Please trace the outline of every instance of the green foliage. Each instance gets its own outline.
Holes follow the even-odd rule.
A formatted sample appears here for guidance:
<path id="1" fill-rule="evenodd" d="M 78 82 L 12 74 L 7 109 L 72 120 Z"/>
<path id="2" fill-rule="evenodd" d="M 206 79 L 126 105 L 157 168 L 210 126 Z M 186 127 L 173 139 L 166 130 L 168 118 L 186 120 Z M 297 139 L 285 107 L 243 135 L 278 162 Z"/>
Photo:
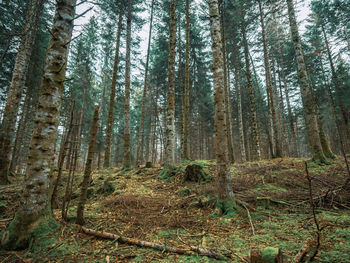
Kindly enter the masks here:
<path id="1" fill-rule="evenodd" d="M 164 166 L 162 171 L 158 175 L 161 180 L 164 180 L 168 182 L 173 181 L 176 174 L 183 171 L 182 169 L 176 166 Z"/>

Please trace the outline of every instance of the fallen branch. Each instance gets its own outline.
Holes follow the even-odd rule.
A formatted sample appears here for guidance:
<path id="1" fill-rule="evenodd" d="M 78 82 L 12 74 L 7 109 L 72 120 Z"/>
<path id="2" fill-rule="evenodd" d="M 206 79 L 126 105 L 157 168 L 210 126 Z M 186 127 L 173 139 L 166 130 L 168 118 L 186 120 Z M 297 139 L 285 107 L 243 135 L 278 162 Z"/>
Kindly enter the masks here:
<path id="1" fill-rule="evenodd" d="M 98 231 L 86 228 L 87 227 L 79 226 L 79 231 L 84 233 L 90 235 L 101 238 L 113 240 L 117 240 L 118 242 L 125 243 L 131 245 L 135 245 L 141 247 L 146 247 L 165 252 L 169 252 L 179 254 L 193 255 L 193 252 L 201 256 L 205 256 L 221 260 L 228 260 L 225 256 L 209 250 L 189 245 L 189 249 L 179 248 L 173 247 L 169 247 L 163 244 L 139 240 L 131 238 L 124 237 L 114 234 L 103 231 Z"/>
<path id="2" fill-rule="evenodd" d="M 298 263 L 305 262 L 306 256 L 310 249 L 310 243 L 312 242 L 308 241 L 300 248 L 300 249 L 296 256 L 294 257 L 293 261 L 294 263 Z"/>

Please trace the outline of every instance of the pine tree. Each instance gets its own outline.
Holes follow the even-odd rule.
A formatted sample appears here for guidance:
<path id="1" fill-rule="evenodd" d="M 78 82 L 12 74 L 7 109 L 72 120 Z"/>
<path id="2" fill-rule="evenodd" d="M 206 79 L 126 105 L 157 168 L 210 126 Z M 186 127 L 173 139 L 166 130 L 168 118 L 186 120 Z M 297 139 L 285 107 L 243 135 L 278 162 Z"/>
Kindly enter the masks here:
<path id="1" fill-rule="evenodd" d="M 73 28 L 73 21 L 75 14 L 75 0 L 58 0 L 57 2 L 55 15 L 51 31 L 52 35 L 48 49 L 36 116 L 34 130 L 29 153 L 25 184 L 20 207 L 16 213 L 15 217 L 8 227 L 4 231 L 2 235 L 1 245 L 5 248 L 10 249 L 22 248 L 28 245 L 33 233 L 39 228 L 49 231 L 56 227 L 56 223 L 52 217 L 50 209 L 50 192 L 51 168 L 53 164 L 55 143 L 58 125 L 58 121 L 65 78 L 68 50 L 68 43 L 70 42 Z"/>

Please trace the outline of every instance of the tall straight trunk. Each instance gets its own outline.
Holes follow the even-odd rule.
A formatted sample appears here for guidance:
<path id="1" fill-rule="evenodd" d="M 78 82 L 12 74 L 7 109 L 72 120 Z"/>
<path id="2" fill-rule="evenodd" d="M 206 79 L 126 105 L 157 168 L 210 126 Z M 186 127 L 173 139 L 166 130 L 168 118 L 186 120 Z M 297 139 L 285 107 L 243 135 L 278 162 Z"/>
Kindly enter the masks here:
<path id="1" fill-rule="evenodd" d="M 290 157 L 290 147 L 289 142 L 290 140 L 287 126 L 285 112 L 284 100 L 282 88 L 281 74 L 279 68 L 278 72 L 279 90 L 279 102 L 280 108 L 281 124 L 281 131 L 283 138 L 282 140 L 285 147 L 287 156 Z"/>
<path id="2" fill-rule="evenodd" d="M 189 125 L 190 119 L 189 121 L 190 113 L 190 5 L 189 0 L 186 0 L 186 42 L 185 65 L 185 83 L 184 102 L 183 135 L 183 159 L 188 160 L 186 159 L 190 159 L 189 144 Z"/>
<path id="3" fill-rule="evenodd" d="M 43 75 L 38 104 L 37 111 L 35 116 L 33 136 L 31 142 L 25 181 L 20 206 L 16 213 L 15 217 L 8 227 L 4 231 L 2 235 L 1 244 L 5 249 L 13 249 L 27 247 L 31 238 L 33 233 L 39 228 L 46 231 L 41 234 L 47 234 L 57 226 L 57 224 L 52 217 L 50 209 L 51 187 L 52 174 L 51 170 L 54 159 L 54 151 L 60 112 L 67 63 L 68 47 L 67 43 L 71 41 L 76 0 L 57 0 L 56 9 L 51 31 L 52 36 L 49 43 Z"/>
<path id="4" fill-rule="evenodd" d="M 32 0 L 29 6 L 27 15 L 22 33 L 20 45 L 19 47 L 15 64 L 13 71 L 11 83 L 8 94 L 2 122 L 0 130 L 0 184 L 8 184 L 8 174 L 11 158 L 11 146 L 15 133 L 15 129 L 18 112 L 23 91 L 25 85 L 29 62 L 33 47 L 39 19 L 41 11 L 43 7 L 44 0 Z"/>
<path id="5" fill-rule="evenodd" d="M 289 94 L 288 87 L 287 79 L 286 78 L 284 64 L 282 58 L 282 47 L 280 43 L 280 41 L 278 38 L 278 50 L 279 56 L 277 60 L 278 63 L 281 69 L 279 72 L 280 72 L 282 78 L 284 90 L 286 98 L 286 100 L 288 115 L 289 124 L 291 132 L 291 136 L 293 148 L 293 155 L 294 157 L 298 157 L 298 151 L 296 135 L 296 130 L 294 124 L 294 117 L 292 111 Z"/>
<path id="6" fill-rule="evenodd" d="M 241 19 L 242 24 L 241 26 L 243 38 L 244 50 L 245 56 L 246 72 L 247 84 L 249 93 L 250 111 L 251 116 L 250 116 L 252 136 L 252 149 L 251 156 L 252 160 L 260 160 L 261 156 L 259 140 L 256 109 L 255 100 L 255 95 L 250 68 L 249 55 L 249 51 L 248 44 L 246 36 L 246 26 L 244 18 L 245 14 L 245 13 L 242 9 Z"/>
<path id="7" fill-rule="evenodd" d="M 171 166 L 174 164 L 175 152 L 175 59 L 176 53 L 175 49 L 176 45 L 176 0 L 171 0 L 170 5 L 170 11 L 169 34 L 169 47 L 168 70 L 168 94 L 167 103 L 165 135 L 165 144 L 164 161 L 166 166 Z"/>
<path id="8" fill-rule="evenodd" d="M 243 124 L 242 100 L 241 91 L 241 65 L 240 52 L 238 47 L 235 41 L 234 41 L 233 45 L 234 59 L 235 57 L 234 64 L 235 84 L 237 100 L 238 123 L 239 135 L 240 152 L 241 160 L 242 162 L 246 162 L 247 159 L 245 146 L 244 141 L 245 141 L 244 137 Z"/>
<path id="9" fill-rule="evenodd" d="M 231 94 L 230 88 L 230 84 L 228 80 L 229 78 L 229 74 L 227 58 L 226 45 L 225 23 L 225 14 L 224 1 L 221 5 L 220 12 L 221 10 L 220 21 L 221 25 L 222 41 L 223 52 L 224 60 L 223 59 L 224 65 L 224 73 L 225 81 L 224 83 L 225 101 L 226 121 L 227 125 L 226 127 L 227 131 L 228 149 L 228 153 L 230 162 L 234 164 L 233 145 L 232 126 L 231 99 L 230 92 Z"/>
<path id="10" fill-rule="evenodd" d="M 132 1 L 134 0 L 129 0 L 128 3 L 127 25 L 126 48 L 126 55 L 125 78 L 125 84 L 124 107 L 124 142 L 123 165 L 124 168 L 131 168 L 131 153 L 130 130 L 130 69 L 131 65 L 130 61 L 131 43 L 131 35 L 132 13 L 132 5 L 133 7 Z"/>
<path id="11" fill-rule="evenodd" d="M 341 89 L 339 80 L 334 64 L 331 52 L 327 35 L 323 24 L 322 23 L 321 27 L 325 42 L 326 46 L 327 53 L 332 75 L 333 85 L 335 87 L 336 93 L 336 97 L 340 110 L 342 121 L 342 129 L 344 132 L 344 139 L 345 137 L 347 142 L 348 140 L 349 142 L 350 138 L 349 121 L 348 114 L 345 108 L 345 106 L 343 102 L 343 98 L 341 96 Z"/>
<path id="12" fill-rule="evenodd" d="M 99 107 L 95 107 L 94 115 L 92 125 L 90 131 L 90 139 L 88 153 L 85 168 L 83 180 L 81 187 L 81 193 L 79 201 L 77 208 L 77 215 L 76 222 L 81 225 L 84 224 L 84 208 L 87 198 L 87 192 L 91 177 L 92 169 L 93 157 L 94 159 L 96 144 L 96 137 L 98 129 L 99 111 Z"/>
<path id="13" fill-rule="evenodd" d="M 107 127 L 106 134 L 105 147 L 104 164 L 104 168 L 109 168 L 110 166 L 111 152 L 111 146 L 113 130 L 114 114 L 115 101 L 116 85 L 118 69 L 119 61 L 119 57 L 120 39 L 122 27 L 123 14 L 121 11 L 119 15 L 117 34 L 116 38 L 116 42 L 114 62 L 112 77 L 112 81 L 110 91 L 110 97 L 108 113 Z"/>
<path id="14" fill-rule="evenodd" d="M 27 87 L 27 90 L 23 107 L 20 120 L 18 126 L 16 136 L 12 153 L 12 156 L 10 164 L 9 171 L 10 173 L 15 174 L 16 170 L 16 166 L 17 166 L 20 153 L 20 148 L 22 143 L 25 136 L 26 125 L 30 124 L 26 122 L 28 122 L 30 110 L 32 102 L 31 85 Z"/>
<path id="15" fill-rule="evenodd" d="M 260 15 L 260 20 L 262 32 L 262 37 L 264 56 L 265 74 L 266 82 L 266 86 L 269 100 L 269 104 L 271 112 L 272 125 L 273 129 L 274 136 L 275 156 L 276 158 L 282 157 L 282 152 L 280 140 L 280 137 L 277 125 L 277 119 L 275 106 L 275 102 L 273 94 L 273 89 L 272 85 L 271 72 L 269 58 L 269 53 L 268 51 L 266 38 L 264 18 L 264 14 L 261 2 L 261 0 L 258 0 Z"/>
<path id="16" fill-rule="evenodd" d="M 55 208 L 57 196 L 58 187 L 61 180 L 63 168 L 64 160 L 65 160 L 68 147 L 72 142 L 72 136 L 74 120 L 75 106 L 75 101 L 73 101 L 69 123 L 67 128 L 67 132 L 63 138 L 62 137 L 62 141 L 58 160 L 58 170 L 56 179 L 54 183 L 51 200 L 51 208 Z M 69 159 L 69 154 L 68 157 Z"/>
<path id="17" fill-rule="evenodd" d="M 323 152 L 320 140 L 319 133 L 319 129 L 317 121 L 317 113 L 316 106 L 312 92 L 312 85 L 308 75 L 302 46 L 301 41 L 299 34 L 294 7 L 293 0 L 287 0 L 288 12 L 290 24 L 292 40 L 294 44 L 294 47 L 296 55 L 296 62 L 297 64 L 299 81 L 300 85 L 306 123 L 307 132 L 313 160 L 319 162 L 324 163 L 326 162 L 326 158 Z"/>
<path id="18" fill-rule="evenodd" d="M 152 38 L 153 19 L 154 5 L 154 0 L 152 0 L 151 9 L 150 26 L 149 30 L 148 43 L 147 54 L 145 70 L 144 77 L 144 83 L 141 108 L 140 121 L 139 134 L 138 132 L 139 139 L 137 143 L 137 151 L 136 164 L 138 165 L 144 161 L 144 132 L 145 108 L 147 91 L 148 83 L 148 76 L 149 64 L 150 50 Z"/>
<path id="19" fill-rule="evenodd" d="M 231 183 L 230 164 L 228 153 L 228 147 L 225 105 L 225 90 L 224 61 L 224 57 L 222 51 L 222 45 L 219 9 L 217 0 L 210 0 L 209 3 L 210 27 L 212 43 L 213 69 L 214 98 L 215 114 L 214 119 L 215 137 L 216 155 L 218 179 L 218 191 L 220 199 L 228 199 L 234 202 L 234 196 Z"/>

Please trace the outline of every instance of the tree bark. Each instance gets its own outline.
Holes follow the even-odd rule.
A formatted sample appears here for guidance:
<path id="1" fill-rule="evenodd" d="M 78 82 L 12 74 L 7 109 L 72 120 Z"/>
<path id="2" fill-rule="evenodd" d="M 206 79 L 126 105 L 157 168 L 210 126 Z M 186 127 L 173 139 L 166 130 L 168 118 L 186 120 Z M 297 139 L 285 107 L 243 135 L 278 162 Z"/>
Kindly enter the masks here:
<path id="1" fill-rule="evenodd" d="M 144 161 L 144 131 L 145 113 L 145 109 L 146 99 L 148 84 L 148 76 L 149 64 L 150 50 L 152 39 L 153 18 L 154 8 L 154 0 L 152 0 L 151 9 L 150 25 L 149 30 L 148 43 L 147 54 L 145 70 L 144 77 L 144 85 L 143 90 L 142 101 L 140 118 L 139 135 L 138 133 L 139 139 L 137 145 L 137 151 L 136 164 L 138 165 Z"/>
<path id="2" fill-rule="evenodd" d="M 231 183 L 230 164 L 228 154 L 227 127 L 225 105 L 225 90 L 224 61 L 222 50 L 222 37 L 220 25 L 220 18 L 218 4 L 218 0 L 210 0 L 209 3 L 210 27 L 212 43 L 213 69 L 214 99 L 215 114 L 214 119 L 215 137 L 216 155 L 218 179 L 218 188 L 219 198 L 224 200 L 227 199 L 234 201 L 234 196 Z"/>
<path id="3" fill-rule="evenodd" d="M 249 57 L 249 53 L 248 42 L 246 36 L 246 26 L 244 18 L 245 14 L 244 10 L 242 10 L 241 19 L 242 24 L 241 26 L 243 38 L 244 50 L 245 55 L 246 73 L 247 83 L 249 94 L 250 109 L 251 117 L 252 144 L 252 146 L 251 159 L 256 161 L 261 159 L 261 155 L 260 148 L 258 131 L 257 118 L 256 108 L 255 101 L 255 95 L 254 88 L 251 75 Z"/>
<path id="4" fill-rule="evenodd" d="M 241 65 L 240 52 L 235 41 L 235 39 L 233 45 L 234 59 L 234 66 L 235 82 L 237 101 L 238 122 L 239 136 L 240 151 L 241 161 L 245 163 L 247 159 L 245 146 L 244 141 L 245 141 L 244 137 L 243 126 L 242 98 L 241 93 Z"/>
<path id="5" fill-rule="evenodd" d="M 83 180 L 81 188 L 81 193 L 79 201 L 77 208 L 77 215 L 76 222 L 81 225 L 84 224 L 84 207 L 87 199 L 87 195 L 88 187 L 90 182 L 92 170 L 92 165 L 96 147 L 96 137 L 98 129 L 99 111 L 99 107 L 96 107 L 95 110 L 92 124 L 90 132 L 90 139 L 87 159 L 84 174 Z"/>
<path id="6" fill-rule="evenodd" d="M 131 32 L 132 16 L 133 0 L 128 0 L 127 28 L 126 45 L 126 55 L 125 78 L 125 83 L 124 106 L 124 144 L 123 163 L 123 167 L 127 169 L 131 167 L 131 153 L 130 130 L 130 69 L 131 65 L 130 61 L 131 43 Z"/>
<path id="7" fill-rule="evenodd" d="M 222 2 L 221 5 L 220 12 L 221 10 L 220 20 L 221 24 L 222 38 L 223 54 L 224 58 L 223 63 L 224 61 L 224 74 L 225 80 L 224 84 L 225 98 L 225 105 L 227 129 L 228 152 L 230 163 L 234 163 L 233 146 L 232 125 L 231 99 L 231 97 L 230 84 L 228 80 L 229 78 L 229 74 L 227 58 L 226 45 L 225 23 L 225 13 L 224 2 Z"/>
<path id="8" fill-rule="evenodd" d="M 11 158 L 11 146 L 15 131 L 16 121 L 23 90 L 25 85 L 29 62 L 33 47 L 41 10 L 43 6 L 44 0 L 32 0 L 30 4 L 22 33 L 20 46 L 19 47 L 13 73 L 3 117 L 2 124 L 0 130 L 0 184 L 8 184 L 8 174 Z"/>
<path id="9" fill-rule="evenodd" d="M 175 99 L 175 59 L 176 53 L 175 49 L 176 45 L 176 0 L 171 0 L 169 9 L 170 11 L 169 34 L 169 47 L 168 70 L 168 92 L 166 117 L 165 142 L 164 162 L 166 166 L 172 166 L 175 161 Z"/>
<path id="10" fill-rule="evenodd" d="M 27 247 L 32 236 L 36 231 L 43 231 L 47 234 L 57 226 L 57 224 L 52 217 L 50 206 L 51 191 L 50 184 L 52 177 L 51 168 L 53 164 L 55 143 L 59 119 L 60 110 L 64 85 L 68 51 L 68 44 L 71 40 L 76 0 L 58 0 L 52 28 L 51 30 L 52 36 L 49 43 L 43 75 L 38 104 L 33 135 L 31 143 L 25 182 L 20 207 L 17 211 L 15 217 L 8 227 L 2 232 L 1 245 L 7 249 L 13 249 Z"/>
<path id="11" fill-rule="evenodd" d="M 294 44 L 294 47 L 296 55 L 296 62 L 297 64 L 299 81 L 300 85 L 306 123 L 309 143 L 310 145 L 313 160 L 322 163 L 326 163 L 326 158 L 323 152 L 320 140 L 319 133 L 319 128 L 317 122 L 317 116 L 316 105 L 313 97 L 312 90 L 312 85 L 307 70 L 303 50 L 296 20 L 295 12 L 294 7 L 293 0 L 287 0 L 288 12 L 290 24 L 292 40 Z"/>
<path id="12" fill-rule="evenodd" d="M 268 51 L 266 38 L 264 18 L 264 14 L 261 2 L 261 0 L 258 0 L 260 15 L 260 20 L 262 32 L 262 38 L 264 54 L 265 75 L 266 81 L 266 85 L 268 96 L 269 101 L 268 105 L 270 106 L 271 117 L 274 136 L 273 135 L 274 140 L 275 152 L 274 157 L 278 158 L 282 157 L 282 152 L 280 140 L 279 141 L 280 137 L 277 126 L 277 118 L 276 113 L 275 102 L 273 92 L 271 73 L 271 71 L 269 59 L 269 53 Z"/>
<path id="13" fill-rule="evenodd" d="M 111 146 L 113 130 L 114 114 L 115 101 L 116 87 L 117 75 L 118 71 L 119 59 L 120 37 L 121 35 L 123 15 L 121 11 L 119 15 L 117 34 L 116 41 L 114 63 L 112 77 L 112 82 L 110 90 L 110 97 L 108 115 L 106 135 L 105 146 L 104 164 L 104 168 L 109 168 L 110 166 L 111 152 Z"/>
<path id="14" fill-rule="evenodd" d="M 186 42 L 185 65 L 185 81 L 184 104 L 184 115 L 183 122 L 184 120 L 183 129 L 183 159 L 186 160 L 190 159 L 189 142 L 189 125 L 190 119 L 189 121 L 190 113 L 190 5 L 189 0 L 186 0 Z"/>

